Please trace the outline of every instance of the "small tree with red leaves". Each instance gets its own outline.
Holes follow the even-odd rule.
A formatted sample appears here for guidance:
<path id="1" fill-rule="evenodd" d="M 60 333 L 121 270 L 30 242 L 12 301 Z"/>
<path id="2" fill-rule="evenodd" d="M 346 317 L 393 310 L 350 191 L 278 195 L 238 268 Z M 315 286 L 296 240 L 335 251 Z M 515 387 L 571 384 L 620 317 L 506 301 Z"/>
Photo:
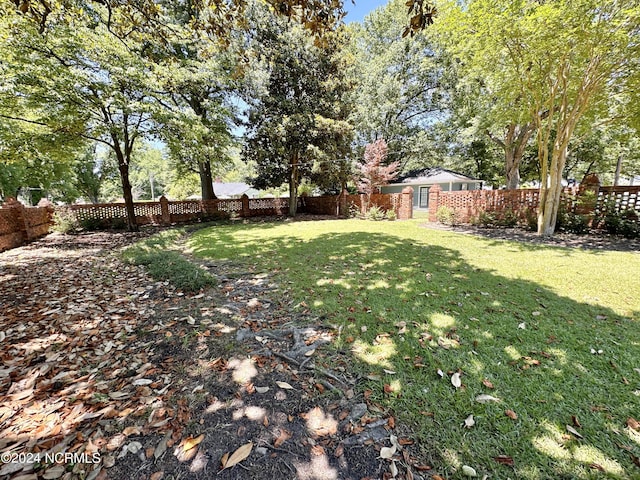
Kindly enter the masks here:
<path id="1" fill-rule="evenodd" d="M 386 185 L 398 175 L 399 162 L 394 162 L 388 165 L 384 165 L 388 152 L 388 146 L 383 138 L 365 146 L 364 162 L 356 165 L 359 175 L 357 179 L 357 187 L 359 191 L 367 195 L 367 204 L 372 194 L 380 193 L 380 187 Z"/>

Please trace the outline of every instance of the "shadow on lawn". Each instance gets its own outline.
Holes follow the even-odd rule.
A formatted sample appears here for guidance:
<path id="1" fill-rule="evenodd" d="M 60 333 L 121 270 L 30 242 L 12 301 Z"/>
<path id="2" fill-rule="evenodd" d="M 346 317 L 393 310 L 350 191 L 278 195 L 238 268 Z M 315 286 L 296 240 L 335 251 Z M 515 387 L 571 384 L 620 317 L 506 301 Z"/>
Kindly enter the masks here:
<path id="1" fill-rule="evenodd" d="M 577 302 L 530 281 L 509 279 L 468 265 L 458 251 L 385 234 L 360 231 L 333 233 L 313 226 L 260 224 L 218 228 L 197 233 L 192 242 L 195 254 L 212 259 L 237 259 L 260 270 L 278 272 L 282 295 L 302 304 L 335 328 L 334 359 L 346 354 L 352 373 L 363 380 L 362 388 L 371 404 L 390 409 L 412 428 L 427 462 L 451 478 L 461 478 L 460 465 L 470 465 L 493 478 L 515 477 L 525 479 L 554 478 L 632 478 L 638 474 L 637 458 L 640 454 L 640 435 L 625 425 L 629 417 L 638 416 L 638 389 L 639 311 L 629 320 L 606 308 Z M 456 372 L 461 373 L 462 386 L 456 390 L 449 379 Z M 475 401 L 479 395 L 491 395 L 500 401 L 485 403 Z M 476 426 L 464 428 L 464 420 L 473 413 Z M 567 431 L 567 425 L 578 431 L 582 439 Z M 510 410 L 518 416 L 514 420 L 504 413 Z"/>

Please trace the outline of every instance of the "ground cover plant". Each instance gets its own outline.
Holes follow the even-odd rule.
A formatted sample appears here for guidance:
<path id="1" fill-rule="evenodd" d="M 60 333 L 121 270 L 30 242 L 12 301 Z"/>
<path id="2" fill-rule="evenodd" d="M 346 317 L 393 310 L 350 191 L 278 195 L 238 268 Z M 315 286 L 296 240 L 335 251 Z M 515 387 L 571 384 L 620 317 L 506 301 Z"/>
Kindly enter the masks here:
<path id="1" fill-rule="evenodd" d="M 123 258 L 129 263 L 135 265 L 142 265 L 146 267 L 148 272 L 155 280 L 168 281 L 177 288 L 189 292 L 195 292 L 215 284 L 215 280 L 208 272 L 189 261 L 180 252 L 180 245 L 185 235 L 184 229 L 174 229 L 159 233 L 128 248 L 123 253 Z"/>
<path id="2" fill-rule="evenodd" d="M 421 228 L 417 222 L 342 221 L 240 224 L 217 226 L 194 233 L 188 243 L 195 256 L 217 262 L 229 260 L 246 265 L 252 272 L 267 272 L 277 278 L 279 296 L 334 330 L 334 343 L 323 346 L 325 366 L 331 367 L 332 355 L 349 355 L 351 370 L 361 378 L 358 388 L 371 407 L 392 412 L 412 429 L 425 461 L 446 478 L 462 478 L 475 472 L 479 477 L 532 479 L 553 478 L 636 478 L 640 473 L 640 434 L 637 419 L 640 415 L 640 277 L 640 257 L 637 252 L 608 252 L 522 244 Z"/>

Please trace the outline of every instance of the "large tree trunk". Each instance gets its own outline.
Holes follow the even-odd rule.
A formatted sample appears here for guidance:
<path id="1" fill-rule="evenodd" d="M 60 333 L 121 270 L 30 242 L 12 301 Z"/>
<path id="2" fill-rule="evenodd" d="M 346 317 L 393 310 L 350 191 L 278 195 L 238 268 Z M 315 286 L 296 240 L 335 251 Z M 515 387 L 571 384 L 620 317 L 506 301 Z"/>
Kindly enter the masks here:
<path id="1" fill-rule="evenodd" d="M 520 174 L 519 170 L 520 162 L 520 158 L 516 158 L 514 148 L 509 148 L 505 150 L 505 166 L 506 188 L 509 190 L 514 190 L 519 188 L 520 182 Z"/>
<path id="2" fill-rule="evenodd" d="M 289 182 L 289 216 L 293 217 L 296 216 L 297 210 L 297 202 L 298 180 L 298 154 L 297 152 L 292 155 L 291 162 L 291 170 Z"/>
<path id="3" fill-rule="evenodd" d="M 199 163 L 199 173 L 201 185 L 201 190 L 202 200 L 213 200 L 217 199 L 214 190 L 213 185 L 213 181 L 210 162 L 208 159 L 207 161 Z"/>
<path id="4" fill-rule="evenodd" d="M 622 162 L 623 158 L 621 153 L 618 156 L 615 173 L 614 177 L 614 181 L 613 185 L 618 187 L 619 183 L 621 174 Z"/>
<path id="5" fill-rule="evenodd" d="M 524 125 L 510 124 L 506 128 L 504 139 L 500 139 L 487 130 L 487 134 L 489 138 L 502 148 L 505 154 L 505 172 L 506 188 L 511 190 L 519 188 L 520 182 L 520 165 L 527 145 L 531 137 L 535 130 L 535 124 L 532 122 Z"/>
<path id="6" fill-rule="evenodd" d="M 566 144 L 558 148 L 554 147 L 551 159 L 550 171 L 547 185 L 544 178 L 541 186 L 540 207 L 538 218 L 538 234 L 545 236 L 550 236 L 554 234 L 555 230 L 562 191 L 562 174 L 566 163 L 567 151 Z"/>
<path id="7" fill-rule="evenodd" d="M 127 216 L 127 220 L 128 230 L 133 232 L 138 231 L 138 227 L 136 219 L 131 185 L 129 177 L 129 163 L 120 149 L 116 147 L 115 151 L 118 162 L 118 168 L 121 180 L 123 195 Z"/>

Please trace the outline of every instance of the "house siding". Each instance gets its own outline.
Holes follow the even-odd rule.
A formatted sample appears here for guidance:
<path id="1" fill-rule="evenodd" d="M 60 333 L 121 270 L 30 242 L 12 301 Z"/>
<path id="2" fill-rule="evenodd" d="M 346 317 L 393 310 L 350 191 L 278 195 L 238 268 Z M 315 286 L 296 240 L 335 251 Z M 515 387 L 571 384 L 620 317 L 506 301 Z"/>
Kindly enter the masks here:
<path id="1" fill-rule="evenodd" d="M 425 187 L 429 188 L 433 186 L 433 183 L 415 184 L 408 183 L 404 184 L 392 184 L 381 187 L 381 193 L 400 193 L 402 189 L 409 185 L 414 189 L 413 200 L 414 208 L 420 208 L 420 188 Z M 467 190 L 475 190 L 480 188 L 480 182 L 454 182 L 452 183 L 439 183 L 438 185 L 441 187 L 442 191 L 461 191 L 464 189 L 463 185 L 468 185 Z"/>

